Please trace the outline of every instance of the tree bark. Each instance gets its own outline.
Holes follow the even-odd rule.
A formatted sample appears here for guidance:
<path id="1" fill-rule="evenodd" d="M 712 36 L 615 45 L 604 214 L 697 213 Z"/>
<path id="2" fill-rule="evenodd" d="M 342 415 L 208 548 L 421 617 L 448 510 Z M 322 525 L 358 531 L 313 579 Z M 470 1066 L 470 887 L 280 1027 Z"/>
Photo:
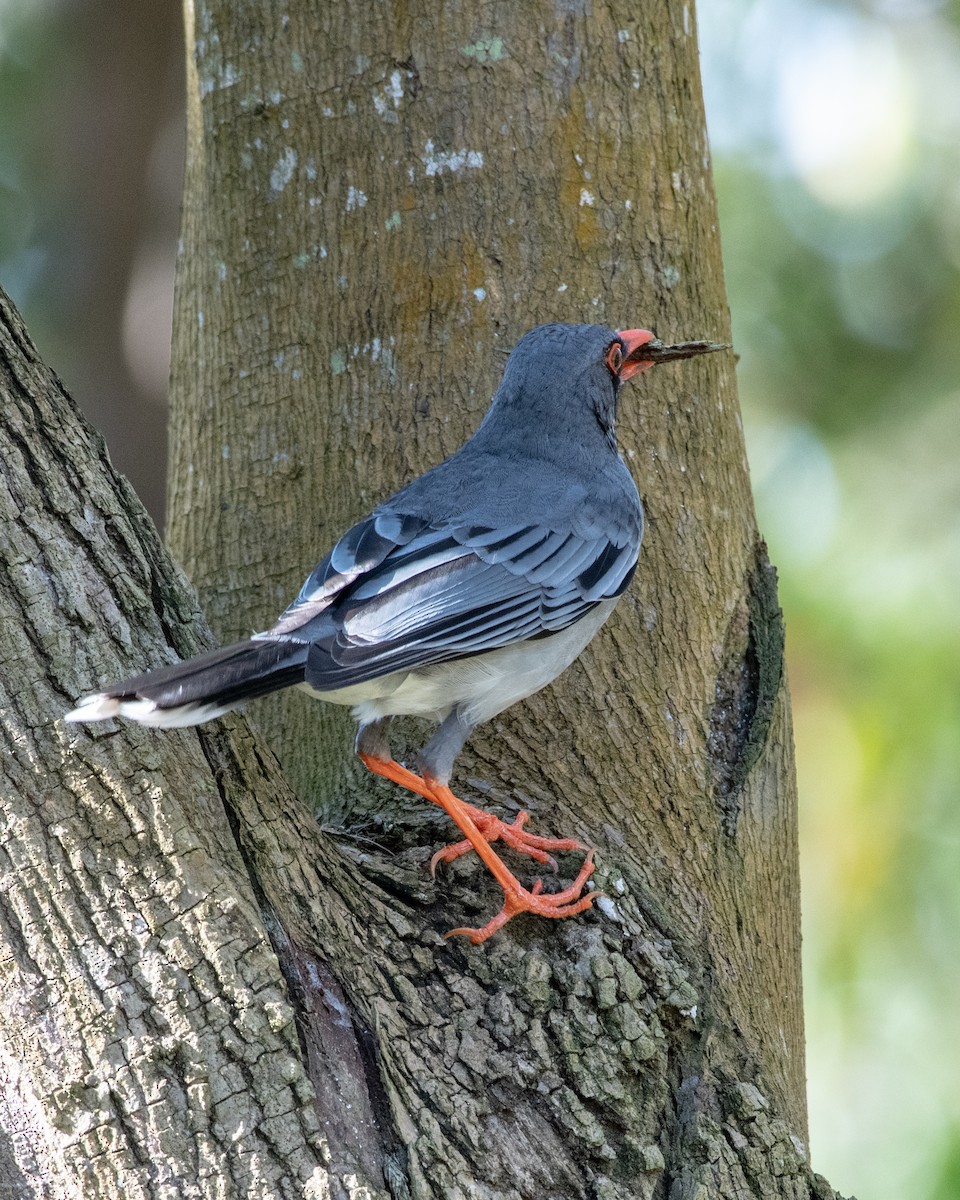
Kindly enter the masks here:
<path id="1" fill-rule="evenodd" d="M 458 782 L 487 803 L 529 807 L 545 832 L 574 832 L 601 851 L 597 910 L 564 923 L 519 919 L 484 947 L 444 941 L 440 932 L 496 904 L 474 861 L 459 861 L 440 890 L 425 871 L 431 846 L 447 834 L 420 802 L 355 784 L 345 720 L 299 698 L 250 710 L 283 760 L 284 773 L 244 717 L 184 732 L 56 726 L 55 717 L 95 684 L 198 649 L 208 638 L 194 601 L 136 501 L 4 305 L 0 312 L 7 575 L 2 588 L 4 687 L 3 1010 L 7 1119 L 0 1168 L 25 1194 L 448 1197 L 832 1197 L 806 1161 L 793 766 L 775 580 L 754 524 L 732 376 L 717 362 L 659 368 L 623 399 L 622 441 L 639 476 L 650 523 L 637 582 L 604 632 L 558 685 L 490 725 L 462 758 Z M 481 24 L 461 12 L 221 5 L 191 14 L 190 143 L 177 316 L 170 531 L 224 637 L 267 623 L 337 533 L 391 487 L 455 447 L 483 412 L 505 349 L 525 326 L 551 318 L 654 324 L 664 336 L 723 336 L 727 326 L 689 8 L 664 8 L 648 29 L 608 8 L 489 12 Z M 336 837 L 323 832 L 300 801 L 322 810 Z"/>
<path id="2" fill-rule="evenodd" d="M 3 429 L 2 731 L 3 735 L 0 935 L 2 939 L 2 1137 L 0 1179 L 13 1196 L 211 1196 L 216 1181 L 242 1196 L 260 1179 L 307 1179 L 316 1161 L 317 1120 L 293 1021 L 243 860 L 201 743 L 191 735 L 158 740 L 133 729 L 82 732 L 56 723 L 69 699 L 111 673 L 171 656 L 167 640 L 182 654 L 197 650 L 206 637 L 192 597 L 126 482 L 107 466 L 101 440 L 86 427 L 54 376 L 44 368 L 7 298 L 0 293 L 0 381 Z M 270 1194 L 302 1195 L 291 1185 Z"/>

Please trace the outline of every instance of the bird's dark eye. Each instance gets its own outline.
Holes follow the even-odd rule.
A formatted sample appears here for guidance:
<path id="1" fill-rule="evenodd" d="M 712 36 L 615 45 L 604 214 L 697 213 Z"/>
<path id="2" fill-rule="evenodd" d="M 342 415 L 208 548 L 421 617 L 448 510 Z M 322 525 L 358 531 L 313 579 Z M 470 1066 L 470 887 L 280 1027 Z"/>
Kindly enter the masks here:
<path id="1" fill-rule="evenodd" d="M 621 343 L 616 341 L 611 344 L 606 354 L 606 364 L 613 375 L 618 376 L 623 360 L 623 352 Z"/>

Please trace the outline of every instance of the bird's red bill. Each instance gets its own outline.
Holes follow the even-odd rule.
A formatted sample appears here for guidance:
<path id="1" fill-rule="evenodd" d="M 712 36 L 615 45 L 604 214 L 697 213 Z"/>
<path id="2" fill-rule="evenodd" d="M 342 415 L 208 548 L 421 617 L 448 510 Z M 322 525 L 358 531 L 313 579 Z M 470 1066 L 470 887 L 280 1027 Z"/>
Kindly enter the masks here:
<path id="1" fill-rule="evenodd" d="M 654 362 L 640 358 L 638 353 L 646 345 L 656 340 L 655 334 L 650 331 L 640 328 L 616 331 L 624 347 L 623 358 L 618 374 L 621 382 L 625 382 L 635 375 L 650 368 Z"/>
<path id="2" fill-rule="evenodd" d="M 729 348 L 728 344 L 714 343 L 703 339 L 667 345 L 646 330 L 619 331 L 618 336 L 623 342 L 626 349 L 619 373 L 620 380 L 624 380 L 659 363 L 688 358 Z"/>

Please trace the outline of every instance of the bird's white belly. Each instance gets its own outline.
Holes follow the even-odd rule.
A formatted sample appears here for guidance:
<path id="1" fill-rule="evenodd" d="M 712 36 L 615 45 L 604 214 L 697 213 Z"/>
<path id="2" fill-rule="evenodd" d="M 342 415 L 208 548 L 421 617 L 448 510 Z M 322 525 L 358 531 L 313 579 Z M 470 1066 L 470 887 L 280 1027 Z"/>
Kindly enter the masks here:
<path id="1" fill-rule="evenodd" d="M 441 721 L 456 707 L 461 706 L 464 719 L 470 725 L 482 723 L 513 704 L 543 688 L 573 662 L 608 617 L 616 604 L 615 598 L 598 604 L 586 617 L 557 634 L 512 645 L 471 657 L 408 671 L 400 671 L 342 689 L 321 692 L 307 684 L 299 685 L 321 701 L 353 706 L 353 715 L 363 724 L 390 716 L 413 715 Z"/>

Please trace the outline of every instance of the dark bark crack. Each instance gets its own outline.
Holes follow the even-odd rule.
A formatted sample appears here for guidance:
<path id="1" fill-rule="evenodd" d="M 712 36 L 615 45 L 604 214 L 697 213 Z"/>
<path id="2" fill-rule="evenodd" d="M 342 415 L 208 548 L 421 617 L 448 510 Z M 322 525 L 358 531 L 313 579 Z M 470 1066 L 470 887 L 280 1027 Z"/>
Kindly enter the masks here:
<path id="1" fill-rule="evenodd" d="M 721 809 L 725 829 L 731 835 L 735 833 L 739 809 L 739 795 L 746 780 L 766 745 L 775 705 L 783 680 L 784 646 L 783 616 L 778 602 L 776 569 L 769 561 L 766 544 L 758 539 L 754 562 L 742 601 L 734 613 L 728 628 L 721 669 L 717 677 L 715 701 L 710 716 L 708 747 L 715 797 Z"/>
<path id="2" fill-rule="evenodd" d="M 288 996 L 295 1010 L 298 1030 L 309 1075 L 315 1089 L 318 1115 L 330 1148 L 332 1185 L 338 1177 L 357 1173 L 371 1186 L 389 1192 L 398 1200 L 406 1200 L 410 1193 L 406 1180 L 406 1153 L 395 1132 L 389 1102 L 381 1080 L 376 1036 L 363 1021 L 327 962 L 289 937 L 274 919 L 268 929 L 288 987 Z"/>
<path id="3" fill-rule="evenodd" d="M 327 961 L 292 937 L 260 885 L 256 865 L 240 833 L 238 815 L 221 787 L 224 810 L 239 853 L 245 865 L 262 920 L 287 987 L 287 997 L 293 1009 L 303 1061 L 315 1094 L 315 1108 L 329 1153 L 328 1166 L 332 1200 L 347 1200 L 348 1191 L 341 1180 L 357 1176 L 377 1193 L 389 1193 L 396 1200 L 409 1200 L 405 1150 L 394 1128 L 389 1101 L 382 1082 L 375 1035 L 359 1015 Z M 199 740 L 218 786 L 221 776 L 217 753 L 204 732 Z"/>

